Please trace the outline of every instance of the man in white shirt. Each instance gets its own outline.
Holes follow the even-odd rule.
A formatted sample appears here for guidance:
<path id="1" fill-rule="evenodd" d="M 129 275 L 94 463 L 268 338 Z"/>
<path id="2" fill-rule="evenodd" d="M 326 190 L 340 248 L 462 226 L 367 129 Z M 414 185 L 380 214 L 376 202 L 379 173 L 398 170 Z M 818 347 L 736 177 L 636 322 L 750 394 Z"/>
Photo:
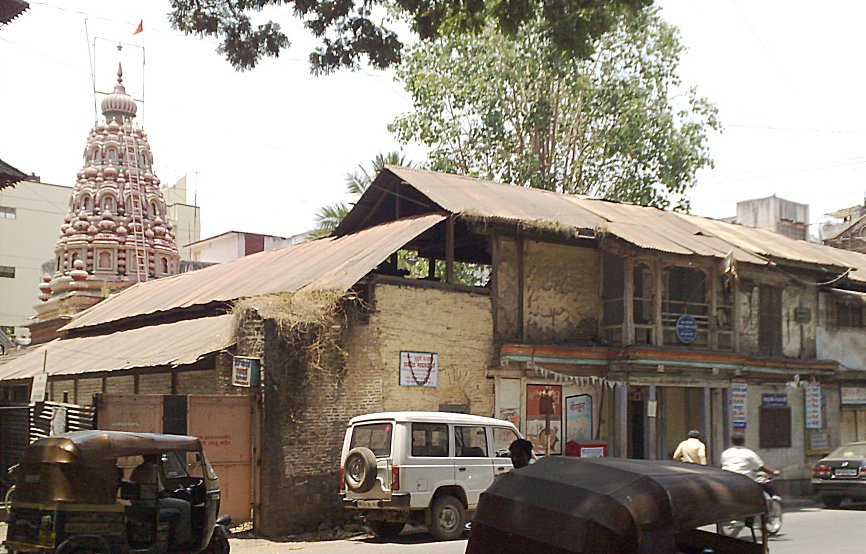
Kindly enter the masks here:
<path id="1" fill-rule="evenodd" d="M 779 475 L 779 471 L 773 470 L 764 465 L 763 460 L 753 451 L 744 446 L 745 438 L 741 435 L 733 435 L 731 439 L 733 446 L 722 453 L 720 458 L 722 470 L 723 469 L 745 475 L 754 480 L 758 481 L 758 471 L 764 472 L 770 475 Z M 759 482 L 771 497 L 775 494 L 771 486 L 766 482 Z"/>
<path id="2" fill-rule="evenodd" d="M 673 455 L 674 460 L 695 464 L 706 465 L 706 446 L 700 439 L 700 432 L 696 430 L 692 430 L 688 432 L 688 438 L 680 443 Z"/>

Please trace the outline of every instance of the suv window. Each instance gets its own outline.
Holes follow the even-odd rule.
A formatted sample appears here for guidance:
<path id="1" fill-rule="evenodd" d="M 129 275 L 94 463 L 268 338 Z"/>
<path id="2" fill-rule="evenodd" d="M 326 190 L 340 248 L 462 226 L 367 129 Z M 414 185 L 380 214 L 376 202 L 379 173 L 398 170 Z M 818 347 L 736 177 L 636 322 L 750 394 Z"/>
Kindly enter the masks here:
<path id="1" fill-rule="evenodd" d="M 417 457 L 447 457 L 449 444 L 448 435 L 448 424 L 421 423 L 412 423 L 412 436 L 411 455 Z"/>
<path id="2" fill-rule="evenodd" d="M 390 456 L 391 450 L 391 437 L 393 426 L 391 423 L 376 423 L 378 424 L 358 425 L 353 428 L 351 443 L 349 448 L 362 447 L 368 448 L 373 452 L 377 458 L 386 457 Z"/>
<path id="3" fill-rule="evenodd" d="M 455 445 L 457 457 L 487 457 L 488 455 L 486 432 L 484 426 L 455 426 Z"/>
<path id="4" fill-rule="evenodd" d="M 508 448 L 513 441 L 519 438 L 512 429 L 501 427 L 493 427 L 493 446 L 496 457 L 509 457 L 509 452 Z"/>

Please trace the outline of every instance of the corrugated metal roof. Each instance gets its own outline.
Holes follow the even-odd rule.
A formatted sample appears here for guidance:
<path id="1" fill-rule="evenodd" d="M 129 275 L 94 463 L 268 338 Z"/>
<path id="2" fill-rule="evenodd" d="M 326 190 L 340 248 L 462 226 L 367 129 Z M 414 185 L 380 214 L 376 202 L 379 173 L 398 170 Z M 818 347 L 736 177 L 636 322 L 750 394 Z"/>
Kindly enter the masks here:
<path id="1" fill-rule="evenodd" d="M 769 231 L 686 214 L 639 206 L 491 182 L 453 175 L 389 165 L 386 170 L 449 212 L 476 215 L 495 219 L 534 222 L 557 222 L 566 227 L 589 230 L 600 236 L 608 233 L 641 248 L 683 255 L 695 255 L 722 258 L 732 251 L 736 261 L 764 265 L 772 261 L 812 264 L 841 272 L 846 268 L 860 268 L 850 274 L 851 279 L 866 282 L 866 255 L 794 239 Z"/>
<path id="2" fill-rule="evenodd" d="M 195 319 L 96 336 L 56 340 L 33 348 L 25 355 L 16 358 L 0 366 L 0 380 L 28 378 L 42 372 L 44 362 L 49 375 L 75 375 L 96 372 L 114 371 L 163 366 L 175 367 L 194 363 L 204 355 L 225 349 L 234 343 L 233 330 L 233 314 Z"/>
<path id="3" fill-rule="evenodd" d="M 137 316 L 210 303 L 279 292 L 303 290 L 347 290 L 406 243 L 443 220 L 444 216 L 436 214 L 395 221 L 336 238 L 325 238 L 272 251 L 262 252 L 188 273 L 137 284 L 99 303 L 82 313 L 62 329 L 73 329 L 101 324 Z"/>

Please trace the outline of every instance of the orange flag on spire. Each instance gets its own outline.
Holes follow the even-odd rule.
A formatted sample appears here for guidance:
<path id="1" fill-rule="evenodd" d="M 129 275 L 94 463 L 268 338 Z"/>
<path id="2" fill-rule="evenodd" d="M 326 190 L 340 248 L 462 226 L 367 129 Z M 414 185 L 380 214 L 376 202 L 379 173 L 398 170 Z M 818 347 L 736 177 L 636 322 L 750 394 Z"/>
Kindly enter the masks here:
<path id="1" fill-rule="evenodd" d="M 134 35 L 138 34 L 143 32 L 143 18 L 138 25 L 136 29 L 133 34 Z"/>

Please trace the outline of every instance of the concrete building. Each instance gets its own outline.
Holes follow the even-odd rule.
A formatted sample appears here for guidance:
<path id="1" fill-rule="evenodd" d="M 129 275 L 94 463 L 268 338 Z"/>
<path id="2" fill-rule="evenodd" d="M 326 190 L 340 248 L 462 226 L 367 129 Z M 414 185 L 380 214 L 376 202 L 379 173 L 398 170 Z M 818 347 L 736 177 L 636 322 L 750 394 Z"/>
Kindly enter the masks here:
<path id="1" fill-rule="evenodd" d="M 18 182 L 16 185 L 0 190 L 0 326 L 9 337 L 29 337 L 28 323 L 35 313 L 33 307 L 38 301 L 38 287 L 43 275 L 42 264 L 54 260 L 54 250 L 60 227 L 69 208 L 71 187 L 40 182 L 37 178 Z"/>
<path id="2" fill-rule="evenodd" d="M 737 203 L 737 213 L 735 217 L 724 218 L 723 221 L 772 231 L 797 240 L 808 240 L 809 206 L 781 198 L 774 195 L 769 197 L 742 201 Z"/>
<path id="3" fill-rule="evenodd" d="M 228 231 L 221 234 L 185 245 L 190 254 L 190 260 L 196 262 L 222 263 L 243 257 L 254 253 L 279 249 L 289 245 L 298 244 L 307 240 L 308 234 L 300 234 L 288 238 L 247 232 Z"/>
<path id="4" fill-rule="evenodd" d="M 188 245 L 198 242 L 201 236 L 201 209 L 193 198 L 193 203 L 189 203 L 189 196 L 187 179 L 185 175 L 172 185 L 168 186 L 163 186 L 162 190 L 166 205 L 166 217 L 172 224 L 174 228 L 178 250 L 181 260 L 194 261 L 195 259 Z"/>

